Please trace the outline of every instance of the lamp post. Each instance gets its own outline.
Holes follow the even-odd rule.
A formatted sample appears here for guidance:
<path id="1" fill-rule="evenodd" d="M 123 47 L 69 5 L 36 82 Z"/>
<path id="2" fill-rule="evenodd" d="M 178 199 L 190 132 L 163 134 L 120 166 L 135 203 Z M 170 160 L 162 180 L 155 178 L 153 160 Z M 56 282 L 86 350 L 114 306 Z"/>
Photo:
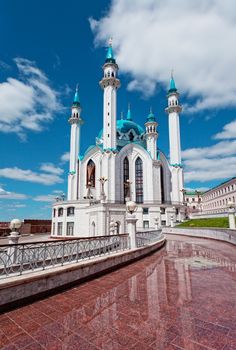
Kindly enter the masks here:
<path id="1" fill-rule="evenodd" d="M 127 188 L 125 199 L 126 202 L 131 201 L 131 184 L 132 184 L 131 180 L 127 179 L 124 184 L 125 188 Z"/>
<path id="2" fill-rule="evenodd" d="M 104 189 L 105 182 L 108 180 L 107 178 L 103 176 L 104 177 L 100 177 L 99 180 L 99 181 L 101 185 L 101 192 L 100 197 L 101 203 L 104 203 L 106 199 L 106 197 Z"/>
<path id="3" fill-rule="evenodd" d="M 156 217 L 154 219 L 154 224 L 155 230 L 158 230 L 160 226 L 159 225 L 159 219 L 160 218 Z"/>
<path id="4" fill-rule="evenodd" d="M 235 206 L 234 202 L 230 201 L 228 201 L 228 213 L 229 223 L 229 227 L 230 229 L 234 229 L 236 228 L 235 221 Z"/>
<path id="5" fill-rule="evenodd" d="M 199 208 L 201 212 L 201 197 L 200 199 L 201 192 L 197 190 L 195 190 L 195 193 L 197 196 L 198 210 Z"/>
<path id="6" fill-rule="evenodd" d="M 182 192 L 183 196 L 183 203 L 185 207 L 185 213 L 184 214 L 186 219 L 188 217 L 188 213 L 187 204 L 185 196 L 187 192 L 187 190 L 183 188 L 184 189 L 179 190 Z"/>
<path id="7" fill-rule="evenodd" d="M 126 203 L 127 217 L 126 215 L 127 230 L 129 235 L 130 243 L 130 247 L 131 249 L 135 249 L 137 247 L 136 236 L 136 223 L 138 219 L 135 218 L 137 217 L 133 214 L 137 211 L 137 205 L 135 202 L 131 201 L 127 201 Z"/>
<path id="8" fill-rule="evenodd" d="M 16 243 L 17 245 L 20 237 L 19 229 L 20 229 L 22 225 L 22 221 L 18 219 L 13 219 L 10 223 L 9 228 L 10 226 L 11 232 L 9 238 L 9 245 L 13 245 L 9 247 L 7 251 L 8 257 L 8 261 L 9 265 L 17 262 L 17 248 Z"/>

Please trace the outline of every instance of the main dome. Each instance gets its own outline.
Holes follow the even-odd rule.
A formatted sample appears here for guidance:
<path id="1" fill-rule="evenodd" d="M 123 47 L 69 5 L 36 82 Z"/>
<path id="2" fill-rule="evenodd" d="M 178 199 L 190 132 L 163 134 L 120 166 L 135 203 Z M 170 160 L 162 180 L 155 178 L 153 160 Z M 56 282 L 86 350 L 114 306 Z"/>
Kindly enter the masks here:
<path id="1" fill-rule="evenodd" d="M 118 132 L 121 136 L 123 134 L 127 134 L 130 132 L 134 131 L 137 136 L 141 136 L 144 132 L 144 130 L 141 126 L 134 122 L 129 120 L 123 119 L 119 119 L 121 120 L 117 120 L 116 126 L 117 130 L 117 134 Z M 103 129 L 101 129 L 98 135 L 98 139 L 101 139 L 103 134 Z"/>

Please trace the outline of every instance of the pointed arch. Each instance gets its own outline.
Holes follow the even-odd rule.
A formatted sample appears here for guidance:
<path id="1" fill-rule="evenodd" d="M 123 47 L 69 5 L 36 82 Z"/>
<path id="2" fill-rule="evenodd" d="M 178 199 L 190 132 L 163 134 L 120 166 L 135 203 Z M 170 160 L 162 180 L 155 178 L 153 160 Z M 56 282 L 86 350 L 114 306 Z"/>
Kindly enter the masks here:
<path id="1" fill-rule="evenodd" d="M 129 196 L 130 196 L 129 189 L 129 187 L 127 185 L 127 181 L 129 178 L 129 161 L 127 155 L 124 159 L 123 164 L 123 178 L 124 194 L 124 201 L 125 203 L 125 198 Z"/>
<path id="2" fill-rule="evenodd" d="M 95 178 L 96 168 L 95 164 L 92 159 L 90 159 L 87 164 L 87 186 L 90 182 L 91 187 L 95 187 Z"/>
<path id="3" fill-rule="evenodd" d="M 136 197 L 136 203 L 143 203 L 143 163 L 140 157 L 138 157 L 135 162 L 135 179 Z"/>

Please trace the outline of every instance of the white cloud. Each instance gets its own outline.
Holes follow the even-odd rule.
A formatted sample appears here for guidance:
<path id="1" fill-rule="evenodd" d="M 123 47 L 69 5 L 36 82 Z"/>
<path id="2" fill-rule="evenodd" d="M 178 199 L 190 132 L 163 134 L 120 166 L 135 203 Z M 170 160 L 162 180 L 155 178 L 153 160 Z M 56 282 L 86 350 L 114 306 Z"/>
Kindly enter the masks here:
<path id="1" fill-rule="evenodd" d="M 33 198 L 34 201 L 43 202 L 54 202 L 56 199 L 56 197 L 66 196 L 65 195 L 63 192 L 64 191 L 58 190 L 54 190 L 51 194 L 43 195 L 39 195 Z"/>
<path id="2" fill-rule="evenodd" d="M 46 123 L 52 121 L 55 112 L 59 110 L 61 106 L 58 100 L 57 93 L 52 88 L 46 76 L 32 61 L 21 58 L 16 58 L 15 61 L 19 71 L 19 79 L 17 79 L 10 77 L 4 82 L 0 83 L 0 131 L 7 133 L 17 133 L 20 137 L 25 137 L 25 133 L 30 130 L 35 131 L 41 131 Z"/>
<path id="3" fill-rule="evenodd" d="M 175 0 L 112 0 L 110 8 L 103 18 L 96 20 L 90 17 L 90 25 L 95 35 L 95 44 L 104 46 L 110 36 L 114 38 L 113 44 L 116 54 L 117 61 L 123 73 L 128 73 L 131 79 L 127 89 L 132 90 L 141 90 L 145 95 L 154 93 L 156 84 L 162 84 L 166 86 L 171 69 L 174 68 L 176 81 L 180 91 L 186 93 L 188 97 L 197 99 L 195 105 L 185 107 L 193 113 L 206 108 L 236 106 L 236 72 L 233 68 L 236 60 L 236 47 L 234 43 L 236 35 L 236 16 L 234 0 L 221 1 L 215 0 L 179 0 L 177 4 Z"/>
<path id="4" fill-rule="evenodd" d="M 69 152 L 65 152 L 61 157 L 61 160 L 63 163 L 69 161 L 70 157 L 70 153 Z"/>
<path id="5" fill-rule="evenodd" d="M 60 176 L 56 174 L 44 173 L 39 173 L 29 170 L 25 170 L 16 167 L 12 168 L 6 168 L 0 169 L 0 177 L 3 177 L 16 180 L 29 182 L 38 183 L 45 185 L 52 185 L 57 183 L 61 183 L 64 181 L 63 180 Z"/>
<path id="6" fill-rule="evenodd" d="M 12 192 L 7 191 L 0 187 L 0 199 L 7 199 L 12 200 L 10 199 L 14 200 L 16 199 L 20 200 L 23 200 L 28 198 L 28 196 L 24 194 Z"/>
<path id="7" fill-rule="evenodd" d="M 187 149 L 182 152 L 183 161 L 185 168 L 184 176 L 186 184 L 192 181 L 198 181 L 202 182 L 214 180 L 224 180 L 235 176 L 236 172 L 236 140 L 225 140 L 208 147 L 203 147 Z"/>
<path id="8" fill-rule="evenodd" d="M 223 130 L 215 135 L 214 136 L 213 138 L 216 139 L 229 139 L 236 138 L 236 120 L 233 120 L 233 121 L 227 124 L 223 127 Z"/>
<path id="9" fill-rule="evenodd" d="M 34 201 L 43 202 L 54 202 L 56 197 L 56 196 L 52 194 L 48 194 L 50 195 L 41 195 L 37 196 L 34 198 L 33 199 Z"/>
<path id="10" fill-rule="evenodd" d="M 54 164 L 50 163 L 43 163 L 40 168 L 40 170 L 44 171 L 45 172 L 57 175 L 61 175 L 64 171 L 64 170 L 60 168 L 55 166 Z"/>

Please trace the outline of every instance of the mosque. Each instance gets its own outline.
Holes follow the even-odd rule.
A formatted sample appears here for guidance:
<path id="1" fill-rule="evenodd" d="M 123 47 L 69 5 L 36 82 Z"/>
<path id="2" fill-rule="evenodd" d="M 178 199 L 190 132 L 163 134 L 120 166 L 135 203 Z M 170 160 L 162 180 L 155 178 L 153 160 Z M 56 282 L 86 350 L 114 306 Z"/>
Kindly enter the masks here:
<path id="1" fill-rule="evenodd" d="M 158 124 L 152 111 L 148 115 L 143 127 L 133 121 L 130 108 L 125 119 L 117 119 L 117 92 L 120 86 L 120 81 L 118 77 L 118 67 L 113 53 L 112 42 L 110 41 L 103 69 L 103 77 L 99 83 L 103 91 L 103 128 L 99 133 L 96 139 L 95 145 L 89 147 L 84 155 L 80 155 L 80 130 L 83 123 L 78 88 L 76 90 L 71 110 L 71 116 L 68 121 L 71 126 L 70 147 L 70 153 L 67 200 L 57 202 L 53 205 L 52 216 L 52 236 L 77 236 L 81 237 L 107 235 L 111 234 L 111 227 L 115 227 L 115 234 L 126 233 L 126 201 L 131 200 L 137 202 L 137 228 L 140 230 L 154 227 L 155 223 L 162 226 L 170 226 L 170 220 L 181 221 L 184 217 L 183 194 L 183 170 L 181 162 L 181 155 L 179 117 L 182 108 L 179 102 L 179 95 L 172 75 L 167 96 L 168 105 L 165 110 L 168 115 L 169 123 L 169 160 L 159 149 L 157 144 L 158 136 Z"/>

